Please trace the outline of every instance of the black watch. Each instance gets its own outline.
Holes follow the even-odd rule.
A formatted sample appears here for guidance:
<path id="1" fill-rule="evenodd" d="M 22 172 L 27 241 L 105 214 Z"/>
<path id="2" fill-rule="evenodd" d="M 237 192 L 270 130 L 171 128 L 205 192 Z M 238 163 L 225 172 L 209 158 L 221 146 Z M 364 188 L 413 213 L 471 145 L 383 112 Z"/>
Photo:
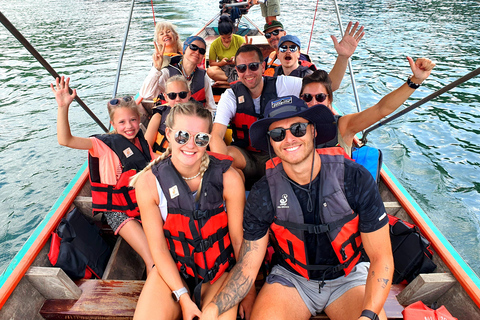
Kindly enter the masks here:
<path id="1" fill-rule="evenodd" d="M 367 317 L 368 318 L 372 320 L 377 320 L 379 319 L 378 315 L 374 312 L 370 310 L 366 310 L 366 309 L 362 311 L 361 316 Z"/>
<path id="2" fill-rule="evenodd" d="M 418 89 L 421 85 L 422 84 L 417 84 L 411 81 L 412 76 L 409 76 L 406 82 L 409 87 L 413 89 Z"/>

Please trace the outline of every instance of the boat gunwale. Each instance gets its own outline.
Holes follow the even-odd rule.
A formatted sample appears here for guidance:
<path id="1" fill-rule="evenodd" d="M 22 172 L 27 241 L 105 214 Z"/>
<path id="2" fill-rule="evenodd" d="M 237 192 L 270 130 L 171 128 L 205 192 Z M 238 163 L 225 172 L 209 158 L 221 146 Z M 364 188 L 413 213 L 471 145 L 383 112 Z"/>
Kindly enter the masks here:
<path id="1" fill-rule="evenodd" d="M 0 309 L 2 308 L 39 253 L 46 244 L 52 233 L 73 203 L 74 200 L 80 192 L 88 179 L 87 160 L 85 162 L 67 186 L 40 224 L 34 230 L 26 242 L 12 260 L 3 273 L 0 278 Z"/>

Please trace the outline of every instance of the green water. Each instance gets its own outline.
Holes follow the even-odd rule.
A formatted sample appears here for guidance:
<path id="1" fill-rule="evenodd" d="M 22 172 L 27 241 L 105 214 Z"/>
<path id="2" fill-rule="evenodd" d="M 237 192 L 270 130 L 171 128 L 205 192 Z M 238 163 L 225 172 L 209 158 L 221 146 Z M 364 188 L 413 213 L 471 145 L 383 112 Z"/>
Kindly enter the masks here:
<path id="1" fill-rule="evenodd" d="M 480 79 L 476 78 L 369 135 L 370 144 L 382 149 L 385 163 L 474 270 L 480 275 L 480 221 L 480 146 Z M 0 26 L 0 272 L 2 272 L 50 208 L 86 158 L 86 152 L 60 147 L 56 141 L 56 106 L 49 84 L 53 79 L 4 27 Z M 408 106 L 480 66 L 480 6 L 477 0 L 455 1 L 359 1 L 347 0 L 339 3 L 344 25 L 350 20 L 359 21 L 366 27 L 366 34 L 352 60 L 362 108 L 371 106 L 387 93 L 401 85 L 411 72 L 404 56 L 429 57 L 438 63 L 428 81 L 406 102 Z M 130 9 L 130 1 L 86 1 L 3 0 L 0 9 L 3 13 L 59 73 L 72 77 L 71 83 L 83 100 L 102 121 L 107 124 L 106 102 L 112 97 L 118 58 Z M 151 65 L 153 20 L 150 1 L 136 2 L 118 90 L 119 95 L 136 94 Z M 198 30 L 217 12 L 219 2 L 206 0 L 190 1 L 154 1 L 155 20 L 168 19 L 177 25 L 182 39 Z M 330 34 L 340 37 L 332 1 L 320 1 L 309 53 L 318 67 L 329 70 L 336 60 Z M 282 0 L 282 20 L 288 33 L 299 36 L 305 49 L 308 45 L 315 1 Z M 102 131 L 75 102 L 70 113 L 72 131 L 75 135 L 88 136 Z M 348 114 L 356 109 L 348 76 L 335 94 L 335 100 L 338 107 Z M 248 16 L 262 27 L 263 21 L 258 8 L 253 8 Z"/>

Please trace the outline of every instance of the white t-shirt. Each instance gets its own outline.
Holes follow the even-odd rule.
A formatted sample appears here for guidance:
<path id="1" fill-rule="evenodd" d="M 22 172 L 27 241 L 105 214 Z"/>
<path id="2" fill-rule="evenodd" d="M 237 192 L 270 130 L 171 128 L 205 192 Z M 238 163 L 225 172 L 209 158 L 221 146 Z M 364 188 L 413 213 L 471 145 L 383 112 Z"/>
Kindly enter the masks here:
<path id="1" fill-rule="evenodd" d="M 153 67 L 152 67 L 143 83 L 143 84 L 140 90 L 140 95 L 145 99 L 152 100 L 160 94 L 165 92 L 166 82 L 170 77 L 170 73 L 168 68 L 164 68 L 160 71 Z M 205 107 L 212 112 L 216 110 L 216 105 L 215 103 L 211 86 L 211 80 L 205 72 L 204 82 L 206 101 Z M 193 78 L 187 83 L 190 85 Z"/>
<path id="2" fill-rule="evenodd" d="M 236 113 L 237 108 L 237 104 L 235 95 L 232 89 L 227 89 L 222 95 L 220 100 L 218 104 L 215 118 L 214 122 L 227 126 L 234 117 Z M 281 75 L 282 76 L 277 77 L 276 84 L 277 96 L 280 97 L 292 95 L 299 97 L 300 92 L 302 84 L 302 79 L 297 77 L 293 77 Z M 257 97 L 259 98 L 254 99 L 255 111 L 256 113 L 260 113 L 260 100 L 261 96 Z"/>

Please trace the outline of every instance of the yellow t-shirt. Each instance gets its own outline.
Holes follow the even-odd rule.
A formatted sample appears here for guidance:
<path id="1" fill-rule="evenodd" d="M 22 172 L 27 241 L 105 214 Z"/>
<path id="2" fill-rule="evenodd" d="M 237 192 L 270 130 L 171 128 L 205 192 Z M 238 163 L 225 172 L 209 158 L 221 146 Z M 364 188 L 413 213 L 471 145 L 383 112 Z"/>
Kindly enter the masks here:
<path id="1" fill-rule="evenodd" d="M 244 37 L 234 34 L 233 33 L 231 42 L 229 47 L 226 49 L 221 40 L 221 37 L 219 37 L 212 42 L 210 46 L 209 55 L 209 60 L 214 61 L 220 61 L 224 58 L 230 58 L 234 57 L 237 51 L 240 47 L 245 41 Z"/>

